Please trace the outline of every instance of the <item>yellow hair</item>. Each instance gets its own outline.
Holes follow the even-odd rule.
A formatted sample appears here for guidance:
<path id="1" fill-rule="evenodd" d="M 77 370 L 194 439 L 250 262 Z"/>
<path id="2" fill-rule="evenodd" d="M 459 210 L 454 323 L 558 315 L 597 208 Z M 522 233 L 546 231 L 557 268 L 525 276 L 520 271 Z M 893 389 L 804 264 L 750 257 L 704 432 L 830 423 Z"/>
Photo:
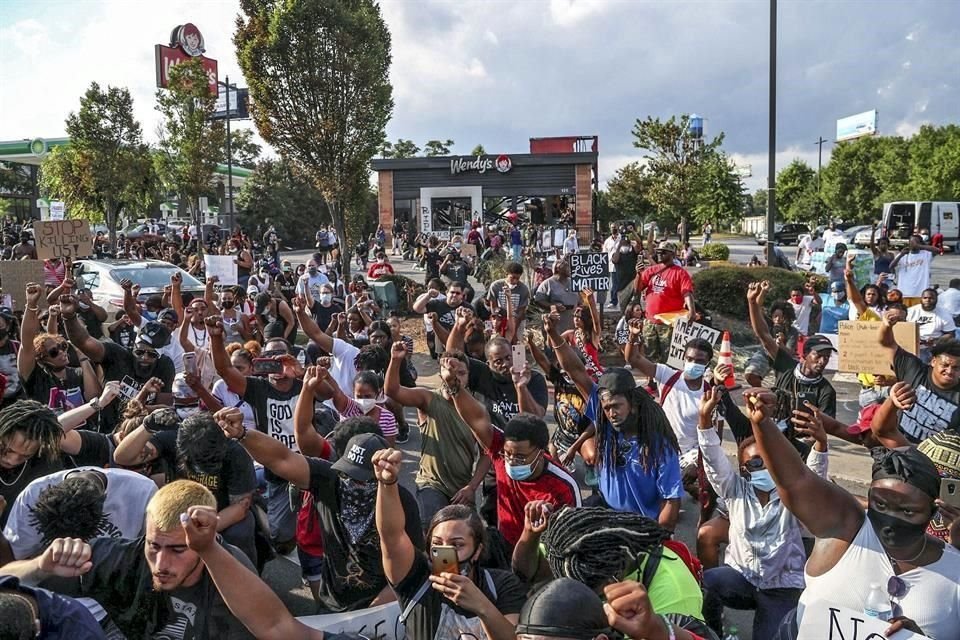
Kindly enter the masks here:
<path id="1" fill-rule="evenodd" d="M 181 528 L 180 515 L 186 512 L 189 507 L 198 505 L 216 508 L 217 504 L 215 497 L 207 488 L 196 482 L 188 480 L 176 480 L 159 489 L 150 500 L 146 509 L 146 515 L 160 531 L 168 532 L 177 530 Z"/>

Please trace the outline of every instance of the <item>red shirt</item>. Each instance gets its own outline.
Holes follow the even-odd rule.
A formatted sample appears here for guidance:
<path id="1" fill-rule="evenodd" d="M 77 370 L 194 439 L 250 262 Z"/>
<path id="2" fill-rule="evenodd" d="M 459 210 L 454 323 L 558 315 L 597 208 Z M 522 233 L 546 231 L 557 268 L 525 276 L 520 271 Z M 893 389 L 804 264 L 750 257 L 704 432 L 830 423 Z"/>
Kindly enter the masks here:
<path id="1" fill-rule="evenodd" d="M 563 468 L 555 464 L 545 451 L 546 463 L 540 476 L 533 480 L 523 481 L 512 480 L 507 474 L 505 462 L 501 456 L 505 439 L 502 430 L 492 428 L 493 438 L 487 454 L 491 457 L 496 475 L 497 489 L 497 507 L 499 530 L 511 547 L 517 543 L 524 528 L 524 510 L 527 503 L 536 500 L 545 500 L 553 504 L 555 509 L 564 506 L 581 506 L 580 490 L 574 478 Z"/>
<path id="2" fill-rule="evenodd" d="M 684 268 L 674 265 L 665 267 L 661 263 L 649 267 L 641 273 L 641 289 L 646 289 L 645 300 L 646 317 L 648 321 L 657 322 L 653 319 L 657 314 L 683 311 L 685 294 L 693 292 L 693 284 L 689 274 Z"/>
<path id="3" fill-rule="evenodd" d="M 377 279 L 384 275 L 393 275 L 394 273 L 393 267 L 388 263 L 382 263 L 375 262 L 369 267 L 367 276 L 371 279 Z"/>

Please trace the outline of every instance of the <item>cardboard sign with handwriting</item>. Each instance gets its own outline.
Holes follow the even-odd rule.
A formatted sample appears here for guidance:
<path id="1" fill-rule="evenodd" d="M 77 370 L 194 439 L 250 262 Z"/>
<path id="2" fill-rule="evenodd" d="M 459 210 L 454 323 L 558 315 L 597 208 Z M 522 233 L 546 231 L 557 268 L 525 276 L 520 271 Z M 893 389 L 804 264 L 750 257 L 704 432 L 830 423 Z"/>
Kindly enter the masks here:
<path id="1" fill-rule="evenodd" d="M 25 295 L 26 285 L 32 282 L 42 286 L 44 281 L 43 263 L 39 260 L 14 260 L 10 261 L 0 261 L 0 288 L 4 294 L 12 297 L 12 309 L 17 310 L 23 310 L 25 305 Z M 45 295 L 41 297 L 41 306 L 46 306 Z"/>
<path id="2" fill-rule="evenodd" d="M 694 338 L 702 338 L 714 346 L 720 341 L 721 335 L 720 331 L 695 322 L 689 323 L 686 318 L 686 311 L 673 322 L 673 329 L 667 362 L 666 365 L 682 371 L 684 364 L 684 357 L 687 343 Z"/>
<path id="3" fill-rule="evenodd" d="M 838 370 L 842 372 L 863 373 L 878 375 L 891 375 L 893 371 L 886 350 L 880 347 L 878 338 L 881 321 L 840 321 L 838 331 L 838 357 L 839 361 Z M 918 354 L 919 341 L 918 326 L 911 322 L 898 322 L 893 328 L 895 338 L 899 346 L 913 354 Z"/>
<path id="4" fill-rule="evenodd" d="M 34 226 L 34 238 L 39 260 L 68 257 L 80 257 L 89 256 L 93 253 L 91 232 L 89 222 L 85 220 L 71 219 L 63 220 L 35 221 Z"/>

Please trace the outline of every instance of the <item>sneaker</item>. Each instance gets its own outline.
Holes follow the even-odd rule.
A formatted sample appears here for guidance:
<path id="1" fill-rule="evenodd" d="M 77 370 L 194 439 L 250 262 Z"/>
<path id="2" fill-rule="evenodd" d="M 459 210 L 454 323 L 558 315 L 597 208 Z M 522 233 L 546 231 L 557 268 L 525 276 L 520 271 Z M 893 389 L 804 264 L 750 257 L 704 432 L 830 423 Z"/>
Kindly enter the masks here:
<path id="1" fill-rule="evenodd" d="M 399 430 L 395 440 L 396 444 L 406 444 L 409 440 L 409 427 L 404 429 Z"/>

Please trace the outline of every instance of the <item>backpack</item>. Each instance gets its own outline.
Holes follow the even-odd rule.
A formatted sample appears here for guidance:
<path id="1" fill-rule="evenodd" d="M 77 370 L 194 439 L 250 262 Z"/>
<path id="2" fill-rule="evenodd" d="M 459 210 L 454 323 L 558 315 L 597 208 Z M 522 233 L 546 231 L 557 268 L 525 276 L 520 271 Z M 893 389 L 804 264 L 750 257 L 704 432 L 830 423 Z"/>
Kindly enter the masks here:
<path id="1" fill-rule="evenodd" d="M 677 540 L 669 539 L 662 542 L 662 547 L 666 547 L 675 553 L 684 563 L 690 571 L 698 584 L 702 586 L 703 576 L 703 567 L 701 562 L 692 554 L 687 546 L 682 542 Z M 641 583 L 648 589 L 656 573 L 663 555 L 654 551 L 648 554 L 646 565 L 643 569 L 641 577 Z"/>
<path id="2" fill-rule="evenodd" d="M 659 401 L 662 406 L 667 395 L 679 380 L 683 372 L 678 370 L 665 382 L 660 392 Z M 703 392 L 708 393 L 712 386 L 704 379 L 702 383 L 703 385 Z"/>

